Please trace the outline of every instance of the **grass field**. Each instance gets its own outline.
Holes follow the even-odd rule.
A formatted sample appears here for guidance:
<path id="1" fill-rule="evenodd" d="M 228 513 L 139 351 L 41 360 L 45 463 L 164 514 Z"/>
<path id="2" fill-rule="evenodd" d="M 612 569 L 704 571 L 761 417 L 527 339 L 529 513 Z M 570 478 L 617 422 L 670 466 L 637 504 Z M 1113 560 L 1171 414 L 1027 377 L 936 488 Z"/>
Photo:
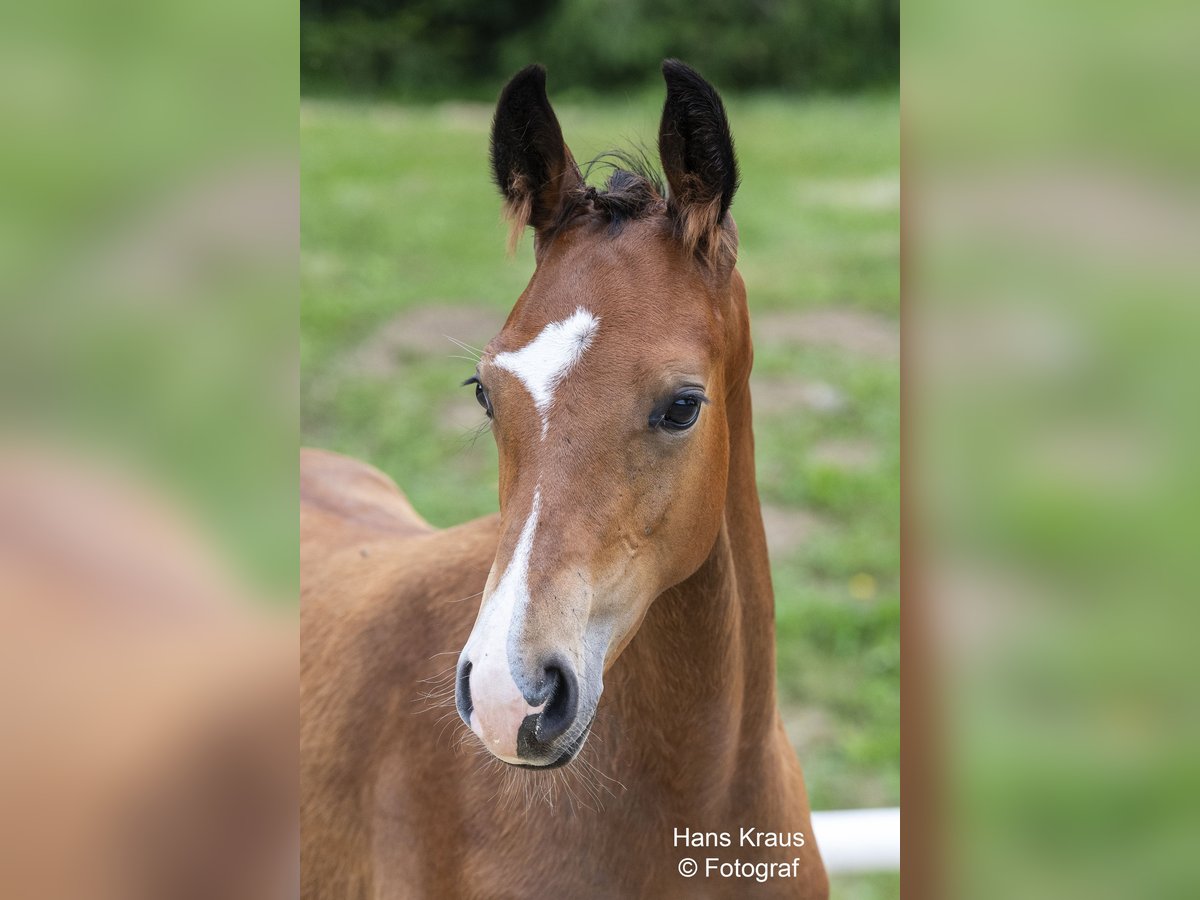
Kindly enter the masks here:
<path id="1" fill-rule="evenodd" d="M 756 345 L 754 396 L 759 480 L 770 541 L 777 602 L 779 682 L 787 727 L 801 755 L 814 809 L 899 804 L 899 106 L 896 96 L 801 101 L 766 97 L 727 100 L 744 179 L 733 208 L 741 236 L 740 266 L 748 287 Z M 446 336 L 480 347 L 497 331 L 533 269 L 528 238 L 514 259 L 506 259 L 498 199 L 488 180 L 486 145 L 491 108 L 472 105 L 409 107 L 310 101 L 302 106 L 302 405 L 304 442 L 360 456 L 393 476 L 431 523 L 447 525 L 496 510 L 496 453 L 489 434 L 474 440 L 482 416 L 471 391 L 457 386 L 474 368 Z M 558 107 L 564 131 L 578 160 L 617 145 L 654 142 L 660 99 L 649 96 Z M 891 875 L 838 879 L 835 897 L 897 897 L 897 878 Z"/>

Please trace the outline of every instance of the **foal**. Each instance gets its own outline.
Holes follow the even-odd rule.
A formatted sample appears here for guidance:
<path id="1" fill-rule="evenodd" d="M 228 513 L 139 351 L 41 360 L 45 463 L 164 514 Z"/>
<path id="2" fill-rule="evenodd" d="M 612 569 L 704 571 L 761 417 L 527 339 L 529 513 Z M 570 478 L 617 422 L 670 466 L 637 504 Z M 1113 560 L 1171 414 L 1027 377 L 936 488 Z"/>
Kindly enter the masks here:
<path id="1" fill-rule="evenodd" d="M 310 900 L 368 898 L 827 896 L 826 877 L 815 845 L 801 770 L 779 720 L 775 694 L 773 597 L 755 476 L 749 388 L 752 353 L 744 283 L 735 268 L 737 233 L 728 211 L 739 179 L 725 110 L 715 90 L 690 68 L 668 60 L 659 147 L 669 192 L 644 173 L 617 170 L 603 192 L 585 184 L 546 96 L 544 70 L 533 66 L 517 74 L 499 97 L 490 158 L 515 234 L 534 229 L 536 270 L 500 333 L 488 344 L 469 383 L 490 421 L 499 452 L 500 514 L 441 531 L 428 527 L 386 477 L 362 463 L 319 451 L 306 451 L 302 464 L 302 752 L 304 896 Z M 456 752 L 445 725 L 414 703 L 447 662 L 431 652 L 459 646 L 453 699 L 478 753 Z M 512 792 L 558 797 L 558 803 L 522 805 Z"/>

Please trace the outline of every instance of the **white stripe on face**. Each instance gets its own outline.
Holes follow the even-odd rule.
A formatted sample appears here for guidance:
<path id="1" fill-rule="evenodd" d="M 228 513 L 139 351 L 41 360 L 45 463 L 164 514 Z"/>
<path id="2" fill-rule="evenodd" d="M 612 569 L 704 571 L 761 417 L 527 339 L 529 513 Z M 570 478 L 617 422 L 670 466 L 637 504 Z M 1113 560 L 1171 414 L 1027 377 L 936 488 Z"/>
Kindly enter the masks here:
<path id="1" fill-rule="evenodd" d="M 531 509 L 505 573 L 489 598 L 476 624 L 466 649 L 466 657 L 472 661 L 470 686 L 473 709 L 469 724 L 494 754 L 511 762 L 517 762 L 516 741 L 518 730 L 525 717 L 540 711 L 529 706 L 513 679 L 507 653 L 508 637 L 518 610 L 523 611 L 529 600 L 528 575 L 531 552 L 540 512 L 540 489 L 535 489 Z"/>
<path id="2" fill-rule="evenodd" d="M 598 329 L 599 319 L 580 306 L 572 315 L 561 321 L 548 324 L 534 340 L 519 350 L 500 354 L 493 359 L 495 365 L 516 375 L 531 395 L 541 418 L 543 438 L 548 428 L 548 413 L 554 397 L 554 391 L 574 366 L 578 363 Z"/>

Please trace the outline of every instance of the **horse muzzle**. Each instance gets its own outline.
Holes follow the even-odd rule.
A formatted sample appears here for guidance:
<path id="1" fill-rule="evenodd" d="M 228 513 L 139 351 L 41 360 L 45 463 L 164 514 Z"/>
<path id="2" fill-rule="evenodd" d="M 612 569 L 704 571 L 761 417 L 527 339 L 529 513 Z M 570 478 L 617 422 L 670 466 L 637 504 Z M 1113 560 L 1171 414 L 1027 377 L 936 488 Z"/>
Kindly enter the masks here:
<path id="1" fill-rule="evenodd" d="M 526 670 L 510 666 L 506 655 L 484 650 L 473 660 L 470 643 L 459 659 L 456 683 L 456 703 L 459 715 L 488 751 L 506 763 L 529 768 L 552 768 L 566 764 L 580 751 L 589 731 L 595 707 L 593 703 L 585 718 L 581 718 L 581 689 L 575 667 L 563 655 L 547 655 Z"/>

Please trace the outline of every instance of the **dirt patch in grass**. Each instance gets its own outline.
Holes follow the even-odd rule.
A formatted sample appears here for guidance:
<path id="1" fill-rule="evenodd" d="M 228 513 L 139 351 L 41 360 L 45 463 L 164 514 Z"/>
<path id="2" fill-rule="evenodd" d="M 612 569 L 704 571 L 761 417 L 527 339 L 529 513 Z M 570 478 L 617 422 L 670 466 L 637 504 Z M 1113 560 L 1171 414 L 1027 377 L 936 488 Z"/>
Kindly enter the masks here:
<path id="1" fill-rule="evenodd" d="M 848 471 L 858 471 L 870 469 L 878 464 L 880 457 L 879 449 L 869 442 L 857 440 L 827 440 L 814 445 L 807 453 L 808 459 L 813 462 Z"/>
<path id="2" fill-rule="evenodd" d="M 808 511 L 766 504 L 762 504 L 762 513 L 769 554 L 773 560 L 780 560 L 796 552 L 824 524 L 820 518 Z"/>
<path id="3" fill-rule="evenodd" d="M 824 414 L 836 413 L 845 408 L 847 401 L 845 394 L 838 388 L 826 382 L 752 376 L 751 385 L 753 408 L 756 413 L 774 414 L 799 411 L 807 411 Z"/>
<path id="4" fill-rule="evenodd" d="M 408 310 L 390 319 L 347 355 L 344 367 L 348 373 L 381 378 L 393 375 L 408 361 L 435 357 L 472 356 L 473 352 L 456 346 L 455 340 L 476 349 L 482 348 L 503 326 L 505 315 L 493 308 L 474 305 L 447 305 L 423 306 Z"/>
<path id="5" fill-rule="evenodd" d="M 827 308 L 797 312 L 770 312 L 757 315 L 754 320 L 754 335 L 756 343 L 765 346 L 793 345 L 830 347 L 873 359 L 889 360 L 898 358 L 900 346 L 899 329 L 895 323 L 883 316 L 850 309 Z"/>

